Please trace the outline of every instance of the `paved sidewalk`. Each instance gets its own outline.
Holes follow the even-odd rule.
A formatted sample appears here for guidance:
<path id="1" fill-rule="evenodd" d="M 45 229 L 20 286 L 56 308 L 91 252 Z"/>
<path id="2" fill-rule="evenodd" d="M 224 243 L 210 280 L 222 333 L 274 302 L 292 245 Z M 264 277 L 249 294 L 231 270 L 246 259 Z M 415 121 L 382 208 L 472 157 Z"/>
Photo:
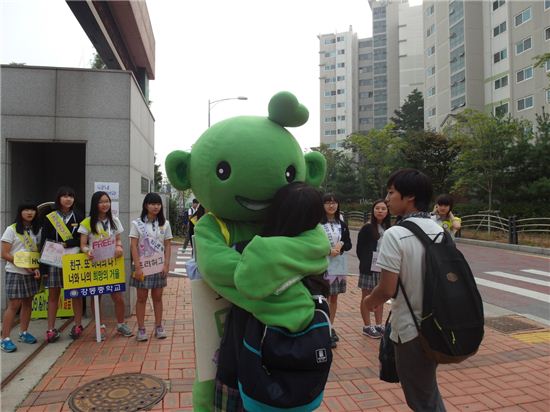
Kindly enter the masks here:
<path id="1" fill-rule="evenodd" d="M 164 317 L 168 338 L 160 341 L 152 337 L 146 342 L 136 342 L 135 338 L 125 338 L 116 334 L 114 323 L 108 324 L 107 339 L 101 343 L 95 343 L 93 323 L 87 327 L 82 338 L 72 343 L 28 395 L 16 411 L 69 411 L 68 398 L 72 391 L 89 381 L 114 374 L 138 372 L 154 375 L 166 381 L 169 393 L 152 409 L 158 411 L 191 411 L 191 391 L 195 373 L 193 325 L 189 279 L 182 276 L 171 276 L 164 294 Z M 444 365 L 439 368 L 438 379 L 448 411 L 550 411 L 550 333 L 547 328 L 528 333 L 504 334 L 487 327 L 483 346 L 476 356 L 458 365 Z M 362 323 L 359 312 L 360 290 L 356 288 L 357 277 L 349 277 L 348 292 L 340 296 L 335 326 L 341 339 L 334 353 L 334 360 L 321 411 L 408 411 L 399 384 L 382 383 L 378 378 L 378 342 L 361 335 Z M 151 336 L 153 330 L 153 315 L 151 306 L 147 305 L 146 327 Z M 136 331 L 136 321 L 134 315 L 128 319 L 128 325 Z M 8 397 L 10 393 L 3 393 L 2 397 Z"/>

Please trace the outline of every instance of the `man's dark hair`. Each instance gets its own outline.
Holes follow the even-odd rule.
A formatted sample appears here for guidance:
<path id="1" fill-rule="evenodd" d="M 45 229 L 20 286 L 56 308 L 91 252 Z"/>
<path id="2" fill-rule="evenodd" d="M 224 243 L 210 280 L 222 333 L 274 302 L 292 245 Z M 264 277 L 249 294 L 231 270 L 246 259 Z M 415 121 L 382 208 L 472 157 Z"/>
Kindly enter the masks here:
<path id="1" fill-rule="evenodd" d="M 321 193 L 313 187 L 303 182 L 293 182 L 279 189 L 275 194 L 269 210 L 267 220 L 262 233 L 265 236 L 287 236 L 291 237 L 296 236 L 305 231 L 313 229 L 319 224 L 323 215 L 325 214 L 323 206 Z"/>
<path id="2" fill-rule="evenodd" d="M 451 212 L 454 204 L 454 201 L 452 197 L 448 194 L 442 194 L 438 196 L 435 203 L 438 205 L 445 205 L 449 206 L 449 209 Z"/>
<path id="3" fill-rule="evenodd" d="M 396 171 L 390 176 L 387 183 L 387 187 L 389 188 L 393 185 L 396 191 L 400 193 L 401 197 L 408 196 L 414 196 L 414 203 L 417 210 L 427 212 L 429 207 L 433 192 L 431 180 L 428 176 L 418 170 L 410 168 L 404 168 Z"/>
<path id="4" fill-rule="evenodd" d="M 196 198 L 192 200 L 192 204 L 198 204 L 199 203 L 197 199 Z"/>

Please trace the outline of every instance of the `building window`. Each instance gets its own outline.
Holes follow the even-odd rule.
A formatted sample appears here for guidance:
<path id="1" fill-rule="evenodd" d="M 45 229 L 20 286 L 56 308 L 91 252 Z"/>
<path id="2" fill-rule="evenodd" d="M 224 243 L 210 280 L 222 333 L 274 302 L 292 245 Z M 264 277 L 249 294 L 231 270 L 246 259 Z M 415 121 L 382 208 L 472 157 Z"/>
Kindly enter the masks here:
<path id="1" fill-rule="evenodd" d="M 374 121 L 374 128 L 378 129 L 382 129 L 387 123 L 387 121 L 385 117 L 381 117 L 383 118 L 375 118 Z"/>
<path id="2" fill-rule="evenodd" d="M 507 58 L 507 49 L 504 49 L 494 54 L 494 63 L 497 63 Z"/>
<path id="3" fill-rule="evenodd" d="M 338 102 L 336 106 L 338 107 L 336 108 L 341 108 L 345 107 L 345 102 Z"/>
<path id="4" fill-rule="evenodd" d="M 450 55 L 451 58 L 450 63 L 451 70 L 451 74 L 456 72 L 464 68 L 465 66 L 465 58 L 464 45 L 461 45 L 461 46 L 452 51 Z"/>
<path id="5" fill-rule="evenodd" d="M 516 55 L 518 55 L 530 49 L 531 49 L 532 45 L 531 37 L 528 37 L 516 43 Z"/>
<path id="6" fill-rule="evenodd" d="M 426 37 L 430 37 L 435 31 L 435 24 L 433 24 L 427 29 L 426 33 Z"/>
<path id="7" fill-rule="evenodd" d="M 436 109 L 434 106 L 433 108 L 429 108 L 427 112 L 427 117 L 432 117 L 436 115 Z"/>
<path id="8" fill-rule="evenodd" d="M 387 87 L 387 80 L 386 76 L 378 76 L 374 78 L 374 88 L 383 88 Z"/>
<path id="9" fill-rule="evenodd" d="M 385 102 L 387 99 L 387 94 L 385 89 L 381 90 L 375 90 L 374 93 L 374 101 L 377 102 Z"/>
<path id="10" fill-rule="evenodd" d="M 517 15 L 515 17 L 515 25 L 516 27 L 532 19 L 531 7 L 529 7 Z"/>
<path id="11" fill-rule="evenodd" d="M 493 7 L 493 11 L 496 10 L 505 3 L 505 0 L 495 0 L 492 5 Z"/>
<path id="12" fill-rule="evenodd" d="M 339 55 L 343 55 L 345 54 L 345 50 L 343 49 L 341 49 L 337 51 L 338 56 Z"/>
<path id="13" fill-rule="evenodd" d="M 505 103 L 495 107 L 494 112 L 495 116 L 500 117 L 506 115 L 508 112 L 508 103 Z"/>
<path id="14" fill-rule="evenodd" d="M 336 91 L 332 90 L 333 91 L 325 91 L 324 94 L 325 97 L 335 96 L 336 95 Z"/>
<path id="15" fill-rule="evenodd" d="M 374 63 L 374 75 L 383 74 L 385 74 L 387 69 L 386 62 L 377 62 L 379 63 Z"/>
<path id="16" fill-rule="evenodd" d="M 373 46 L 374 48 L 381 47 L 385 47 L 387 38 L 386 34 L 382 34 L 374 36 L 373 41 Z"/>
<path id="17" fill-rule="evenodd" d="M 430 66 L 430 67 L 426 69 L 426 76 L 430 76 L 435 75 L 435 66 Z"/>
<path id="18" fill-rule="evenodd" d="M 338 117 L 337 115 L 337 120 L 340 121 L 345 121 L 345 117 L 346 119 L 345 115 L 339 115 Z"/>
<path id="19" fill-rule="evenodd" d="M 336 67 L 339 68 L 343 68 L 345 67 L 345 63 L 343 62 L 339 63 L 338 62 Z"/>
<path id="20" fill-rule="evenodd" d="M 334 64 L 332 65 L 325 65 L 324 68 L 325 71 L 330 71 L 335 69 L 335 65 Z"/>
<path id="21" fill-rule="evenodd" d="M 345 94 L 345 89 L 338 89 L 336 92 L 336 94 L 340 95 Z"/>
<path id="22" fill-rule="evenodd" d="M 544 37 L 545 41 L 546 41 L 550 40 L 550 26 L 546 28 L 544 32 Z"/>
<path id="23" fill-rule="evenodd" d="M 431 86 L 433 87 L 428 88 L 426 92 L 427 97 L 430 97 L 435 95 L 436 91 L 436 90 L 435 86 Z"/>
<path id="24" fill-rule="evenodd" d="M 387 105 L 384 103 L 380 104 L 376 104 L 374 107 L 374 112 L 373 110 L 374 116 L 386 116 L 387 114 Z"/>
<path id="25" fill-rule="evenodd" d="M 341 42 L 344 41 L 344 36 L 338 36 L 336 39 L 337 42 Z"/>
<path id="26" fill-rule="evenodd" d="M 327 103 L 325 104 L 324 105 L 324 110 L 332 110 L 336 108 L 336 105 L 335 104 Z"/>
<path id="27" fill-rule="evenodd" d="M 361 40 L 363 41 L 359 41 L 359 48 L 363 48 L 372 47 L 372 40 Z"/>
<path id="28" fill-rule="evenodd" d="M 369 86 L 373 84 L 373 80 L 371 79 L 362 79 L 360 80 L 359 81 L 359 86 Z"/>
<path id="29" fill-rule="evenodd" d="M 336 79 L 336 81 L 343 81 L 345 80 L 345 76 L 337 76 Z"/>
<path id="30" fill-rule="evenodd" d="M 332 52 L 326 52 L 324 53 L 324 57 L 328 58 L 336 56 L 335 55 L 335 51 L 330 51 Z"/>
<path id="31" fill-rule="evenodd" d="M 545 63 L 545 68 L 546 72 L 549 72 L 550 70 L 550 60 L 547 60 Z"/>
<path id="32" fill-rule="evenodd" d="M 494 89 L 496 90 L 500 88 L 504 87 L 508 85 L 508 75 L 506 75 L 494 81 Z"/>
<path id="33" fill-rule="evenodd" d="M 528 109 L 533 107 L 533 96 L 527 96 L 527 97 L 520 99 L 517 102 L 517 110 L 520 111 Z"/>
<path id="34" fill-rule="evenodd" d="M 533 66 L 529 66 L 517 72 L 516 73 L 516 82 L 519 83 L 523 81 L 531 79 L 533 76 Z"/>
<path id="35" fill-rule="evenodd" d="M 336 122 L 336 117 L 332 116 L 333 117 L 325 117 L 324 123 L 332 123 Z"/>
<path id="36" fill-rule="evenodd" d="M 381 48 L 379 49 L 375 49 L 374 52 L 374 61 L 381 61 L 386 60 L 386 48 Z"/>
<path id="37" fill-rule="evenodd" d="M 545 10 L 550 9 L 550 0 L 544 0 L 544 8 Z"/>
<path id="38" fill-rule="evenodd" d="M 426 55 L 429 57 L 435 54 L 435 45 L 432 46 L 426 49 Z"/>
<path id="39" fill-rule="evenodd" d="M 376 34 L 381 34 L 386 32 L 386 21 L 384 20 L 380 20 L 378 21 L 374 21 L 373 24 L 373 35 Z"/>
<path id="40" fill-rule="evenodd" d="M 359 54 L 359 60 L 368 60 L 372 59 L 372 53 L 361 53 L 363 54 Z"/>
<path id="41" fill-rule="evenodd" d="M 386 18 L 386 8 L 385 6 L 383 7 L 378 7 L 373 9 L 373 20 L 384 19 Z"/>
<path id="42" fill-rule="evenodd" d="M 335 43 L 335 39 L 333 38 L 327 38 L 324 40 L 324 44 L 326 45 L 329 44 L 333 44 Z"/>
<path id="43" fill-rule="evenodd" d="M 373 66 L 364 66 L 359 68 L 359 73 L 362 74 L 368 73 L 372 72 L 373 68 Z"/>
<path id="44" fill-rule="evenodd" d="M 360 118 L 359 120 L 359 124 L 362 125 L 369 124 L 369 119 L 367 118 Z"/>
<path id="45" fill-rule="evenodd" d="M 463 1 L 459 1 L 457 0 L 449 3 L 449 25 L 451 26 L 462 19 L 463 19 L 464 13 L 464 8 Z"/>
<path id="46" fill-rule="evenodd" d="M 331 77 L 329 78 L 325 78 L 324 81 L 325 84 L 335 82 L 335 77 Z"/>
<path id="47" fill-rule="evenodd" d="M 550 103 L 550 89 L 546 90 L 546 102 L 549 103 Z"/>
<path id="48" fill-rule="evenodd" d="M 504 33 L 506 30 L 506 21 L 505 21 L 494 27 L 493 32 L 494 37 L 498 36 L 500 34 Z"/>
<path id="49" fill-rule="evenodd" d="M 465 96 L 461 96 L 451 101 L 451 111 L 453 111 L 461 107 L 463 107 L 466 105 Z"/>
<path id="50" fill-rule="evenodd" d="M 425 12 L 426 16 L 430 16 L 434 14 L 434 6 L 433 4 L 431 5 L 427 8 Z"/>
<path id="51" fill-rule="evenodd" d="M 325 130 L 324 135 L 327 136 L 336 135 L 336 130 Z"/>

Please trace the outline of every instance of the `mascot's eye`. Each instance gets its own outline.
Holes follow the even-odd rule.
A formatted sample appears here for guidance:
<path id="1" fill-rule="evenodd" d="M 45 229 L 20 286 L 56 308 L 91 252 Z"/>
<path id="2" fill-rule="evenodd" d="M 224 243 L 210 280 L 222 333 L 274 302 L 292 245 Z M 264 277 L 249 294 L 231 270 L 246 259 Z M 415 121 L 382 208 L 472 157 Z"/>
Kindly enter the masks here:
<path id="1" fill-rule="evenodd" d="M 228 162 L 224 161 L 222 161 L 217 165 L 216 170 L 216 174 L 220 180 L 227 180 L 229 177 L 231 173 L 231 168 Z"/>
<path id="2" fill-rule="evenodd" d="M 288 183 L 290 183 L 294 181 L 296 176 L 296 171 L 295 167 L 291 165 L 292 166 L 288 166 L 285 172 L 285 177 Z"/>

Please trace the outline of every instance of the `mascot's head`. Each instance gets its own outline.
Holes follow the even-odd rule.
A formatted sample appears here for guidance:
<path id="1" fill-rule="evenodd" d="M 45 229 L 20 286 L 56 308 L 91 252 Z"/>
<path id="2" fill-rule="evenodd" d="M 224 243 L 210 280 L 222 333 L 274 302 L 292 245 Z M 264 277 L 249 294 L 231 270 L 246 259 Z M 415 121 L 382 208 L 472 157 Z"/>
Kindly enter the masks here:
<path id="1" fill-rule="evenodd" d="M 318 152 L 303 154 L 296 140 L 285 128 L 303 125 L 308 120 L 309 112 L 290 92 L 280 92 L 270 99 L 268 108 L 269 117 L 247 116 L 240 116 L 221 121 L 205 131 L 192 147 L 191 153 L 176 151 L 169 154 L 165 163 L 168 178 L 174 187 L 181 190 L 192 188 L 193 192 L 204 207 L 219 217 L 237 221 L 256 221 L 263 220 L 267 209 L 276 191 L 281 187 L 293 181 L 302 181 L 318 187 L 324 178 L 326 166 L 325 158 Z"/>

